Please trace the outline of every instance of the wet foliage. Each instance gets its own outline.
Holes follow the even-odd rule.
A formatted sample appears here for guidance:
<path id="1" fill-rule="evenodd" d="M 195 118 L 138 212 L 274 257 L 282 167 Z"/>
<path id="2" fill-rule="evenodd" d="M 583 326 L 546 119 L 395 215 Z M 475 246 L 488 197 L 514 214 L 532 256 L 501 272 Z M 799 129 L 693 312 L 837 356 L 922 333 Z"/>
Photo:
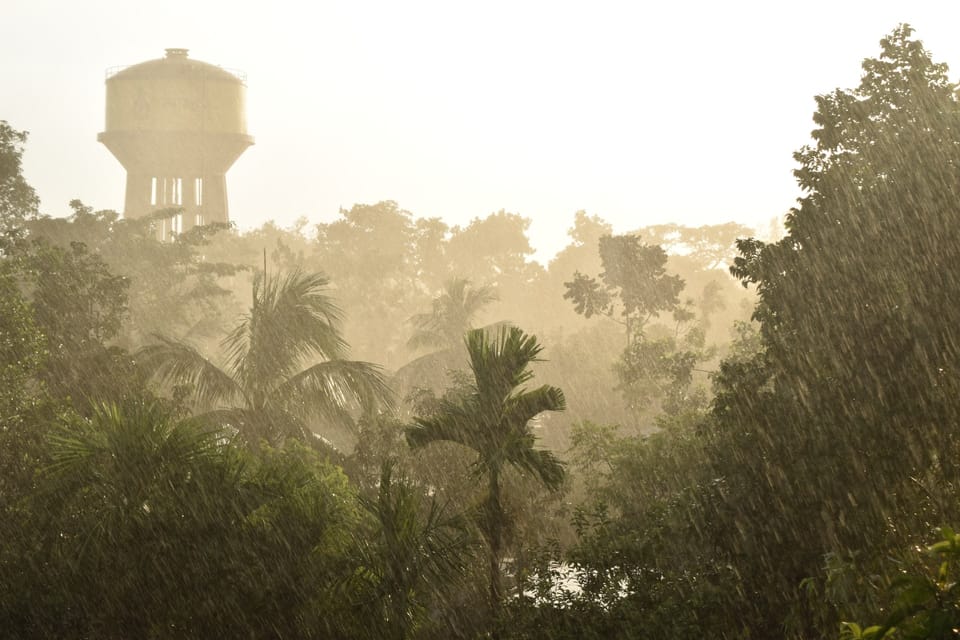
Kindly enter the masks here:
<path id="1" fill-rule="evenodd" d="M 240 233 L 224 225 L 196 228 L 161 243 L 154 226 L 173 210 L 131 220 L 75 202 L 69 219 L 45 218 L 20 166 L 27 135 L 0 121 L 0 629 L 11 638 L 839 638 L 957 638 L 960 503 L 957 430 L 960 411 L 960 105 L 946 66 L 935 62 L 904 24 L 881 41 L 880 55 L 865 61 L 860 86 L 817 96 L 812 143 L 795 154 L 803 196 L 787 216 L 782 236 L 766 243 L 735 222 L 694 228 L 669 223 L 618 234 L 599 216 L 576 212 L 568 245 L 546 266 L 533 262 L 526 218 L 503 210 L 460 227 L 417 217 L 392 202 L 356 205 L 329 221 Z"/>

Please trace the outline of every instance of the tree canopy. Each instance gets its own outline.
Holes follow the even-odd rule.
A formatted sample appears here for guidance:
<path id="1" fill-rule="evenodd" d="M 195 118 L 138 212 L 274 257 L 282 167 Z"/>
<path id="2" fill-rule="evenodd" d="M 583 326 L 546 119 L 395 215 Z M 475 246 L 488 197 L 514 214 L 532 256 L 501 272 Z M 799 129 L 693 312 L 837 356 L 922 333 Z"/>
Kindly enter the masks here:
<path id="1" fill-rule="evenodd" d="M 746 284 L 755 285 L 760 299 L 755 315 L 761 326 L 762 351 L 749 361 L 729 362 L 722 367 L 714 410 L 719 426 L 714 468 L 724 477 L 726 503 L 739 528 L 724 537 L 728 552 L 755 556 L 752 588 L 765 599 L 782 600 L 806 578 L 821 575 L 824 554 L 857 555 L 875 560 L 892 549 L 907 547 L 936 522 L 958 518 L 953 502 L 936 498 L 937 487 L 957 483 L 957 375 L 960 278 L 948 267 L 960 261 L 960 136 L 960 106 L 943 64 L 937 64 L 904 24 L 881 41 L 881 56 L 865 61 L 859 87 L 818 96 L 813 144 L 798 151 L 796 177 L 805 194 L 787 218 L 787 235 L 774 245 L 744 239 L 732 272 Z M 769 582 L 771 565 L 784 582 L 778 590 L 759 586 Z"/>
<path id="2" fill-rule="evenodd" d="M 261 438 L 274 444 L 290 437 L 311 442 L 314 434 L 352 423 L 351 410 L 375 410 L 379 404 L 390 404 L 390 391 L 377 366 L 369 363 L 344 359 L 347 346 L 339 331 L 340 311 L 326 292 L 328 281 L 324 275 L 296 272 L 271 277 L 265 274 L 254 282 L 252 308 L 222 343 L 226 353 L 227 369 L 221 369 L 188 344 L 161 337 L 158 343 L 144 347 L 136 353 L 138 361 L 160 379 L 171 383 L 189 385 L 200 407 L 208 411 L 208 418 L 236 430 L 242 439 L 255 446 Z"/>

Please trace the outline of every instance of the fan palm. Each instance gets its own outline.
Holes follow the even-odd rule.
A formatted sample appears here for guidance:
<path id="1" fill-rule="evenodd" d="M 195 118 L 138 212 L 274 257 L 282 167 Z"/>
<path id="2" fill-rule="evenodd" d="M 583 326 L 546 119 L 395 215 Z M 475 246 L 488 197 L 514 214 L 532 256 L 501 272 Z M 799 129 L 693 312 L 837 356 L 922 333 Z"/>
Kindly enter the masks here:
<path id="1" fill-rule="evenodd" d="M 466 332 L 473 328 L 472 323 L 474 318 L 483 307 L 499 299 L 493 288 L 488 286 L 475 287 L 467 278 L 456 278 L 445 282 L 443 292 L 432 301 L 432 312 L 413 315 L 410 320 L 416 330 L 408 342 L 409 348 L 436 347 L 444 348 L 455 346 Z"/>
<path id="2" fill-rule="evenodd" d="M 502 502 L 502 475 L 508 465 L 530 473 L 551 490 L 558 490 L 564 479 L 564 466 L 550 451 L 535 449 L 535 437 L 528 423 L 543 411 L 559 411 L 565 408 L 564 395 L 559 388 L 547 385 L 529 390 L 521 387 L 533 377 L 529 368 L 543 348 L 536 338 L 515 327 L 500 327 L 493 335 L 481 329 L 469 331 L 465 340 L 474 380 L 465 392 L 442 400 L 434 415 L 415 418 L 413 426 L 406 430 L 407 440 L 412 447 L 421 447 L 436 441 L 452 441 L 471 448 L 477 453 L 476 469 L 486 479 L 487 491 L 481 524 L 489 549 L 489 590 L 495 620 L 502 600 L 500 566 L 502 559 L 506 516 Z"/>
<path id="3" fill-rule="evenodd" d="M 129 401 L 120 406 L 98 405 L 89 418 L 73 420 L 54 431 L 49 448 L 51 462 L 40 479 L 35 526 L 47 534 L 13 549 L 25 549 L 29 563 L 12 565 L 30 572 L 37 586 L 27 592 L 42 596 L 36 618 L 12 616 L 28 622 L 22 635 L 4 633 L 2 637 L 213 638 L 313 638 L 346 637 L 329 629 L 350 624 L 351 605 L 330 600 L 328 594 L 352 575 L 353 567 L 344 552 L 359 521 L 352 490 L 342 470 L 321 462 L 317 453 L 296 442 L 255 457 L 221 443 L 220 433 L 195 418 L 181 419 L 165 403 Z M 46 576 L 57 575 L 56 586 Z M 12 582 L 27 587 L 34 582 Z"/>
<path id="4" fill-rule="evenodd" d="M 279 277 L 258 276 L 253 283 L 253 302 L 250 311 L 223 341 L 227 366 L 221 369 L 191 346 L 179 341 L 159 336 L 157 343 L 138 350 L 137 360 L 155 377 L 164 382 L 190 386 L 207 420 L 232 428 L 249 443 L 256 444 L 261 438 L 274 443 L 288 437 L 306 439 L 312 432 L 311 425 L 319 421 L 337 425 L 352 424 L 352 412 L 390 404 L 390 393 L 377 365 L 344 359 L 348 347 L 338 330 L 342 313 L 326 293 L 328 281 L 322 274 L 295 271 Z"/>

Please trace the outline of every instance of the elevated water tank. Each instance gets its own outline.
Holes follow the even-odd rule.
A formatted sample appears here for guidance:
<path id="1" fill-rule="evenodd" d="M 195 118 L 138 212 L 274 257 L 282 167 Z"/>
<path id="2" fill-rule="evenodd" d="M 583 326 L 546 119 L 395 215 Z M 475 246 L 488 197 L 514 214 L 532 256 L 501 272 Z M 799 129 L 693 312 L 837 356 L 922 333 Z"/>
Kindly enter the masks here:
<path id="1" fill-rule="evenodd" d="M 107 72 L 105 130 L 97 136 L 127 170 L 124 215 L 135 219 L 161 209 L 179 208 L 182 213 L 163 221 L 160 232 L 163 239 L 195 225 L 229 221 L 225 176 L 227 171 L 254 139 L 247 133 L 245 76 L 189 57 L 187 49 L 166 49 L 166 57 Z"/>

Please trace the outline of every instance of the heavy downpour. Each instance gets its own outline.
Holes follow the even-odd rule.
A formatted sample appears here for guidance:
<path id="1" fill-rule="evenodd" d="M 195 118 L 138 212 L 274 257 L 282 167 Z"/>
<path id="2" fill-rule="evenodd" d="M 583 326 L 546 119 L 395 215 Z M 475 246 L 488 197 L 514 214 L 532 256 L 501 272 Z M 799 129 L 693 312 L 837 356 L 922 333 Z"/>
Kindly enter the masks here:
<path id="1" fill-rule="evenodd" d="M 152 13 L 112 0 L 94 22 L 88 8 L 15 0 L 0 63 L 0 639 L 527 639 L 908 640 L 960 638 L 960 101 L 958 11 L 816 2 L 775 12 L 745 3 L 655 9 L 497 2 L 468 9 L 445 3 L 320 3 L 311 9 L 175 2 Z"/>

